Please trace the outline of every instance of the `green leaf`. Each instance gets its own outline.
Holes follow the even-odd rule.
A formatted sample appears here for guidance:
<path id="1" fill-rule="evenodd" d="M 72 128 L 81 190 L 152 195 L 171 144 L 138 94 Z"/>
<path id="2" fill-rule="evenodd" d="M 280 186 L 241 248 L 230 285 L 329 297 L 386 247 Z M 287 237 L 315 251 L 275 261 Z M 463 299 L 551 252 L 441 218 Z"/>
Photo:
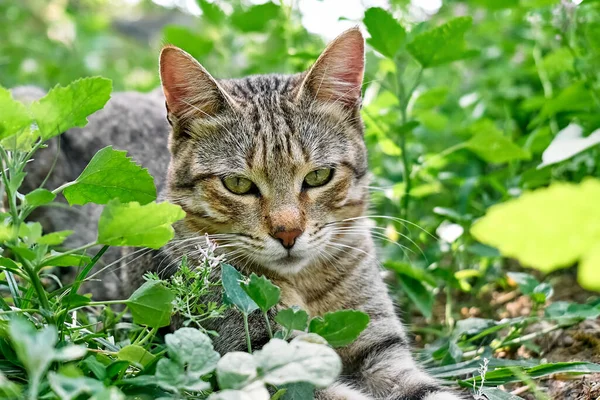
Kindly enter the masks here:
<path id="1" fill-rule="evenodd" d="M 308 325 L 308 315 L 305 311 L 298 308 L 287 308 L 279 312 L 274 320 L 286 330 L 286 335 L 291 332 L 295 330 L 301 331 L 305 331 Z"/>
<path id="2" fill-rule="evenodd" d="M 227 17 L 223 10 L 215 3 L 211 3 L 206 0 L 198 0 L 198 4 L 202 12 L 203 17 L 214 24 L 218 24 L 224 21 Z"/>
<path id="3" fill-rule="evenodd" d="M 175 297 L 174 293 L 159 281 L 147 281 L 130 296 L 126 303 L 132 314 L 133 320 L 136 324 L 145 325 L 154 328 L 158 328 L 169 325 Z"/>
<path id="4" fill-rule="evenodd" d="M 489 400 L 522 400 L 522 398 L 497 388 L 483 388 L 481 392 Z"/>
<path id="5" fill-rule="evenodd" d="M 49 91 L 43 98 L 31 104 L 30 110 L 38 126 L 42 139 L 46 140 L 60 134 L 73 127 L 84 127 L 87 123 L 87 117 L 97 111 L 103 108 L 110 97 L 112 89 L 112 81 L 101 77 L 89 77 L 80 79 L 73 82 L 66 87 L 57 86 Z"/>
<path id="6" fill-rule="evenodd" d="M 60 231 L 53 232 L 49 234 L 44 235 L 37 240 L 37 244 L 43 244 L 51 246 L 56 246 L 62 244 L 66 239 L 66 238 L 74 233 L 74 231 L 68 230 Z"/>
<path id="7" fill-rule="evenodd" d="M 309 327 L 309 332 L 318 334 L 326 340 L 332 347 L 340 347 L 345 346 L 353 342 L 367 326 L 369 322 L 369 317 L 366 313 L 355 310 L 341 310 L 327 313 L 322 317 L 313 318 L 310 322 Z"/>
<path id="8" fill-rule="evenodd" d="M 310 399 L 314 398 L 314 393 L 315 389 L 314 385 L 308 383 L 302 382 L 298 382 L 279 386 L 280 389 L 285 389 L 285 392 L 281 400 L 301 400 Z"/>
<path id="9" fill-rule="evenodd" d="M 426 318 L 431 318 L 434 300 L 434 297 L 431 290 L 424 286 L 422 282 L 409 275 L 400 273 L 398 276 L 399 280 L 398 281 L 403 290 L 413 303 Z"/>
<path id="10" fill-rule="evenodd" d="M 160 203 L 152 202 L 143 206 L 136 202 L 123 204 L 115 199 L 106 205 L 100 217 L 98 224 L 98 243 L 113 246 L 141 246 L 156 249 L 160 248 L 173 238 L 174 231 L 171 225 L 175 222 L 185 217 L 185 212 L 178 206 L 166 202 Z"/>
<path id="11" fill-rule="evenodd" d="M 363 21 L 371 37 L 367 39 L 367 43 L 376 50 L 385 56 L 393 59 L 403 45 L 406 39 L 406 31 L 394 17 L 390 13 L 383 9 L 378 7 L 373 7 L 366 10 Z"/>
<path id="12" fill-rule="evenodd" d="M 246 33 L 249 32 L 261 32 L 265 31 L 267 26 L 270 21 L 275 19 L 280 16 L 281 11 L 279 6 L 269 1 L 263 4 L 252 6 L 246 10 L 236 9 L 231 16 L 231 21 L 232 25 L 242 32 Z"/>
<path id="13" fill-rule="evenodd" d="M 222 357 L 217 363 L 216 372 L 218 384 L 220 389 L 241 389 L 255 379 L 258 375 L 256 362 L 251 354 L 240 352 L 229 352 Z"/>
<path id="14" fill-rule="evenodd" d="M 127 345 L 118 351 L 116 355 L 118 359 L 127 361 L 139 367 L 144 368 L 146 367 L 156 359 L 156 357 L 142 347 L 138 345 Z"/>
<path id="15" fill-rule="evenodd" d="M 544 309 L 546 317 L 560 321 L 569 320 L 573 320 L 596 319 L 600 314 L 600 305 L 582 304 L 573 303 L 561 301 L 551 303 L 545 310 Z M 569 321 L 569 326 L 573 323 Z"/>
<path id="16" fill-rule="evenodd" d="M 490 120 L 482 120 L 472 126 L 471 129 L 475 134 L 468 141 L 464 143 L 464 147 L 470 150 L 487 162 L 500 164 L 514 160 L 526 159 L 530 159 L 531 156 L 529 152 L 521 148 L 506 137 L 502 133 Z"/>
<path id="17" fill-rule="evenodd" d="M 587 362 L 560 362 L 556 363 L 549 363 L 527 368 L 519 368 L 525 376 L 534 379 L 540 378 L 554 374 L 572 374 L 577 375 L 591 373 L 600 373 L 600 365 Z M 497 386 L 512 382 L 518 382 L 522 380 L 520 374 L 515 369 L 515 367 L 507 367 L 503 368 L 498 368 L 485 374 L 485 380 L 484 385 L 489 386 Z M 473 387 L 473 383 L 480 384 L 481 380 L 481 376 L 477 376 L 459 383 L 463 386 Z"/>
<path id="18" fill-rule="evenodd" d="M 280 296 L 280 289 L 264 276 L 259 277 L 253 272 L 248 283 L 242 283 L 241 287 L 256 304 L 260 308 L 263 313 L 267 311 L 278 303 Z"/>
<path id="19" fill-rule="evenodd" d="M 319 387 L 325 387 L 333 383 L 341 371 L 341 360 L 335 351 L 326 345 L 313 342 L 309 334 L 295 338 L 291 343 L 278 339 L 272 339 L 261 350 L 256 351 L 253 355 L 259 370 L 263 375 L 264 382 L 277 386 L 294 382 L 307 382 Z"/>
<path id="20" fill-rule="evenodd" d="M 241 284 L 243 281 L 242 275 L 232 266 L 228 264 L 221 264 L 221 277 L 224 290 L 224 302 L 227 304 L 231 304 L 237 307 L 243 313 L 248 314 L 258 309 L 258 306 L 246 292 L 242 289 Z"/>
<path id="21" fill-rule="evenodd" d="M 94 396 L 89 399 L 91 400 L 125 400 L 126 398 L 124 394 L 116 387 L 108 387 L 110 388 L 106 388 L 100 392 L 95 394 Z"/>
<path id="22" fill-rule="evenodd" d="M 92 394 L 106 390 L 103 383 L 94 379 L 86 377 L 67 377 L 52 371 L 48 373 L 48 380 L 53 391 L 62 400 L 70 400 L 75 399 L 84 394 Z"/>
<path id="23" fill-rule="evenodd" d="M 510 279 L 516 283 L 521 291 L 522 294 L 527 295 L 532 294 L 534 290 L 540 283 L 536 278 L 529 274 L 526 273 L 510 272 L 506 274 Z"/>
<path id="24" fill-rule="evenodd" d="M 416 35 L 413 39 L 407 46 L 409 53 L 421 64 L 423 68 L 428 68 L 441 65 L 469 57 L 475 54 L 473 51 L 466 49 L 466 42 L 464 38 L 465 33 L 469 30 L 472 24 L 472 18 L 464 16 L 455 18 L 440 26 Z"/>
<path id="25" fill-rule="evenodd" d="M 122 151 L 114 150 L 110 145 L 97 152 L 73 185 L 66 187 L 63 193 L 70 205 L 83 205 L 89 203 L 106 204 L 115 198 L 124 203 L 134 201 L 145 204 L 156 200 L 156 190 L 153 179 L 148 170 L 138 165 Z"/>
<path id="26" fill-rule="evenodd" d="M 0 140 L 11 136 L 29 127 L 32 122 L 32 118 L 25 105 L 20 102 L 13 99 L 10 91 L 0 86 L 0 110 L 3 110 L 0 114 Z"/>
<path id="27" fill-rule="evenodd" d="M 586 252 L 581 261 L 578 270 L 578 282 L 584 289 L 600 292 L 600 244 L 596 244 L 593 248 Z"/>
<path id="28" fill-rule="evenodd" d="M 547 273 L 559 268 L 568 266 L 590 253 L 600 241 L 600 208 L 596 206 L 600 201 L 600 180 L 588 178 L 580 184 L 562 183 L 554 183 L 550 187 L 523 194 L 520 198 L 493 206 L 488 211 L 486 215 L 473 225 L 471 232 L 476 239 L 499 249 L 504 256 L 513 257 L 519 260 L 523 265 L 533 267 Z"/>
<path id="29" fill-rule="evenodd" d="M 187 375 L 194 379 L 198 379 L 202 376 L 214 371 L 221 356 L 213 348 L 212 342 L 208 336 L 197 329 L 183 327 L 179 329 L 172 334 L 165 335 L 165 341 L 170 358 L 182 365 L 186 366 Z"/>
<path id="30" fill-rule="evenodd" d="M 74 266 L 76 267 L 84 265 L 92 261 L 89 256 L 81 254 L 65 254 L 53 251 L 43 260 L 42 259 L 41 267 L 48 266 Z"/>
<path id="31" fill-rule="evenodd" d="M 34 207 L 38 207 L 47 204 L 51 202 L 55 199 L 56 195 L 50 191 L 42 188 L 38 188 L 29 193 L 25 197 L 26 203 L 30 206 Z"/>
<path id="32" fill-rule="evenodd" d="M 538 125 L 557 113 L 566 112 L 585 111 L 589 110 L 593 107 L 594 101 L 590 92 L 586 87 L 585 82 L 577 82 L 565 88 L 553 98 L 546 101 L 539 114 L 536 118 L 532 120 L 528 126 L 529 128 Z"/>
<path id="33" fill-rule="evenodd" d="M 83 357 L 87 351 L 84 347 L 71 345 L 62 348 L 58 350 L 54 348 L 58 341 L 58 334 L 55 326 L 49 325 L 38 331 L 29 321 L 21 318 L 15 318 L 9 322 L 8 330 L 15 352 L 27 372 L 29 387 L 37 396 L 37 389 L 42 377 L 50 365 L 54 361 L 70 361 Z"/>
<path id="34" fill-rule="evenodd" d="M 181 48 L 197 59 L 201 58 L 210 53 L 213 49 L 214 45 L 214 41 L 209 39 L 205 36 L 197 34 L 188 28 L 176 25 L 166 25 L 163 30 L 163 42 L 174 45 Z"/>

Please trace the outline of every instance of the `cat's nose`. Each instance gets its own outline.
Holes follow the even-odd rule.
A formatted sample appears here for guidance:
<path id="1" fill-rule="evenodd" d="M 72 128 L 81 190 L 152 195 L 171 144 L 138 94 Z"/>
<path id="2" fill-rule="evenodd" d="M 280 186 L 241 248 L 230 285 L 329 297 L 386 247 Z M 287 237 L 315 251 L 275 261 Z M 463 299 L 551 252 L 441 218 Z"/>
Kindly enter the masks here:
<path id="1" fill-rule="evenodd" d="M 280 227 L 284 229 L 279 229 L 272 235 L 280 241 L 283 246 L 287 249 L 291 249 L 294 245 L 296 240 L 303 232 L 303 231 L 299 229 L 295 229 L 287 230 L 282 227 Z"/>

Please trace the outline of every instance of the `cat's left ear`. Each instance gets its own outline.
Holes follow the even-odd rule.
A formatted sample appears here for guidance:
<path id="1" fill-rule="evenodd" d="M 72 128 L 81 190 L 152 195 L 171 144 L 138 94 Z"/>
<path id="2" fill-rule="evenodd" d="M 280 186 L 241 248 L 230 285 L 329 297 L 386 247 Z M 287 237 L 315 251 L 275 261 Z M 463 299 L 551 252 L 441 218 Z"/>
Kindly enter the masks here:
<path id="1" fill-rule="evenodd" d="M 308 94 L 317 99 L 328 102 L 338 102 L 348 107 L 352 108 L 360 106 L 362 80 L 363 81 L 365 57 L 364 39 L 358 27 L 355 27 L 344 32 L 330 43 L 307 73 L 300 87 L 298 94 L 298 99 Z"/>

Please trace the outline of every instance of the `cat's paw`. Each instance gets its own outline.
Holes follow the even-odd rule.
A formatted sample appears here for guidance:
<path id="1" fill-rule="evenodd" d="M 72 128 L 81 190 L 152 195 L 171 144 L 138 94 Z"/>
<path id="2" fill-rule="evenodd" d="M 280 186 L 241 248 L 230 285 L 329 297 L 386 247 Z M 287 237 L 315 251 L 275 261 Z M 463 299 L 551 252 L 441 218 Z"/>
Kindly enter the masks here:
<path id="1" fill-rule="evenodd" d="M 454 393 L 446 391 L 442 391 L 438 392 L 430 393 L 423 398 L 423 400 L 463 400 L 466 398 L 462 397 L 461 397 Z"/>
<path id="2" fill-rule="evenodd" d="M 335 383 L 327 388 L 322 390 L 317 391 L 315 395 L 315 400 L 373 400 L 373 398 L 367 395 L 362 392 L 351 387 L 345 384 L 339 383 Z"/>

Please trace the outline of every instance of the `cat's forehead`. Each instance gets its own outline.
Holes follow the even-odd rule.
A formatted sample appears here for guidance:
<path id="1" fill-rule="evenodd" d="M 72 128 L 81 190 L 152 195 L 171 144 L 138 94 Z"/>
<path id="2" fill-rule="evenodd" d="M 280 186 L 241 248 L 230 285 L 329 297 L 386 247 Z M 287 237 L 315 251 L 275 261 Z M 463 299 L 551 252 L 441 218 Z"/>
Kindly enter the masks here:
<path id="1" fill-rule="evenodd" d="M 224 87 L 232 96 L 236 102 L 236 107 L 212 122 L 208 121 L 199 122 L 195 130 L 201 130 L 203 124 L 208 123 L 212 126 L 209 134 L 200 133 L 198 146 L 200 162 L 213 173 L 222 174 L 258 172 L 268 176 L 291 176 L 307 167 L 319 167 L 344 163 L 354 158 L 353 152 L 361 151 L 361 134 L 354 123 L 336 114 L 331 108 L 316 104 L 300 104 L 295 101 L 295 87 L 300 79 L 299 75 L 286 76 L 277 75 L 255 76 L 237 80 L 224 81 Z"/>

